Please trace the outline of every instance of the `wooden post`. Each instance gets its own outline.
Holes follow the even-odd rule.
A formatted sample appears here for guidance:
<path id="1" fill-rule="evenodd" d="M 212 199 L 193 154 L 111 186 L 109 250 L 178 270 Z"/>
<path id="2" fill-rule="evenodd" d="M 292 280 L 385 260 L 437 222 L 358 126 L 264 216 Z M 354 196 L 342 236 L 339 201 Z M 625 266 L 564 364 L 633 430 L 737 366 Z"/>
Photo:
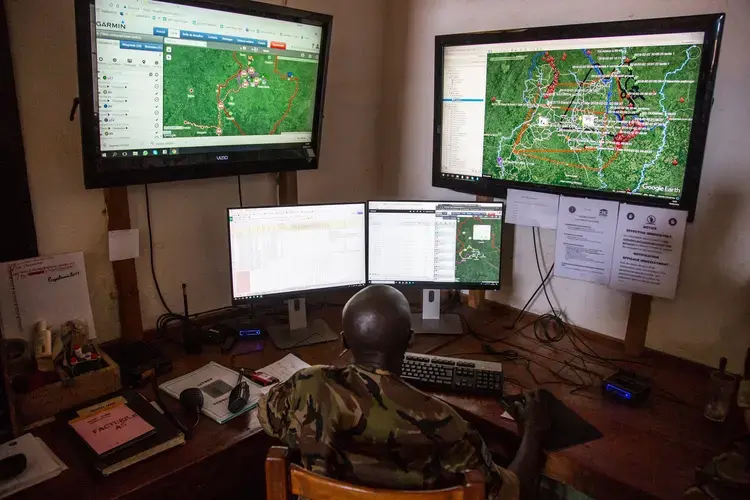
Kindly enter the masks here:
<path id="1" fill-rule="evenodd" d="M 298 197 L 297 172 L 283 172 L 278 174 L 279 205 L 293 205 L 298 203 Z"/>
<path id="2" fill-rule="evenodd" d="M 645 343 L 650 314 L 652 298 L 651 296 L 633 293 L 631 298 L 631 302 L 625 339 L 625 353 L 634 356 L 640 356 L 645 349 Z"/>
<path id="3" fill-rule="evenodd" d="M 468 305 L 472 308 L 476 309 L 480 307 L 484 301 L 486 294 L 484 290 L 474 290 L 469 292 L 468 301 Z M 495 198 L 482 196 L 477 196 L 476 199 L 477 202 L 493 202 Z"/>
<path id="4" fill-rule="evenodd" d="M 119 316 L 121 327 L 121 336 L 124 341 L 138 341 L 143 340 L 143 328 L 135 263 L 133 259 L 112 262 L 118 296 Z M 104 192 L 108 215 L 108 230 L 122 230 L 131 229 L 128 196 L 126 187 L 106 188 Z"/>

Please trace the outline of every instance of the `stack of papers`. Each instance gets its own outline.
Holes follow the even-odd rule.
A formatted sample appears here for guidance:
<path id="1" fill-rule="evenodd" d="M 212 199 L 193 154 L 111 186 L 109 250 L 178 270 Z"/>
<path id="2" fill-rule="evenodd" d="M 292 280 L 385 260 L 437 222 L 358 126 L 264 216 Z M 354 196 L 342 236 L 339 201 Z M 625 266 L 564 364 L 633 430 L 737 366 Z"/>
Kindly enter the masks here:
<path id="1" fill-rule="evenodd" d="M 250 396 L 247 406 L 237 413 L 230 412 L 228 408 L 228 401 L 231 391 L 237 384 L 239 377 L 239 373 L 212 361 L 203 367 L 188 374 L 160 385 L 160 390 L 173 397 L 179 399 L 179 395 L 184 389 L 197 387 L 201 389 L 204 397 L 204 403 L 202 413 L 218 423 L 222 424 L 237 416 L 254 409 L 262 395 L 268 392 L 274 386 L 260 387 L 248 379 L 244 378 L 250 388 Z M 278 378 L 281 384 L 286 381 L 298 371 L 311 366 L 294 355 L 290 354 L 280 360 L 256 371 Z M 249 430 L 256 432 L 261 430 L 256 411 L 253 411 L 249 419 Z"/>
<path id="2" fill-rule="evenodd" d="M 310 365 L 294 355 L 290 354 L 280 360 L 256 371 L 278 378 L 281 384 L 285 382 L 290 378 L 299 370 L 309 367 Z M 256 433 L 262 430 L 257 414 L 257 410 L 253 410 L 249 416 L 248 430 L 252 433 Z M 265 393 L 269 392 L 271 388 L 278 384 L 262 388 L 261 391 Z"/>
<path id="3" fill-rule="evenodd" d="M 311 367 L 310 365 L 293 354 L 288 354 L 287 356 L 272 364 L 258 370 L 256 371 L 275 377 L 282 383 L 286 382 L 289 379 L 297 372 L 305 368 Z M 263 388 L 264 393 L 269 391 L 272 386 Z"/>
<path id="4" fill-rule="evenodd" d="M 0 459 L 19 454 L 25 454 L 27 461 L 27 467 L 21 474 L 7 481 L 0 481 L 0 498 L 4 498 L 35 485 L 57 476 L 68 467 L 50 450 L 42 440 L 30 434 L 26 434 L 16 439 L 4 444 L 0 448 Z"/>

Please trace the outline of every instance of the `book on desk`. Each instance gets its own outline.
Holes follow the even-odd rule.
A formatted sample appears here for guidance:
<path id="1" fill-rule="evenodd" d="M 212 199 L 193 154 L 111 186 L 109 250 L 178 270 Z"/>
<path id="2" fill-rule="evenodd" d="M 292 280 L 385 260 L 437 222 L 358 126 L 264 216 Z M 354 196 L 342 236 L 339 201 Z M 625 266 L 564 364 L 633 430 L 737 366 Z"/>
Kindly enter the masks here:
<path id="1" fill-rule="evenodd" d="M 80 445 L 80 450 L 90 464 L 105 477 L 113 473 L 165 451 L 185 443 L 185 436 L 160 412 L 143 396 L 133 390 L 124 390 L 119 393 L 108 395 L 77 408 L 61 413 L 57 418 L 68 423 L 73 437 Z"/>

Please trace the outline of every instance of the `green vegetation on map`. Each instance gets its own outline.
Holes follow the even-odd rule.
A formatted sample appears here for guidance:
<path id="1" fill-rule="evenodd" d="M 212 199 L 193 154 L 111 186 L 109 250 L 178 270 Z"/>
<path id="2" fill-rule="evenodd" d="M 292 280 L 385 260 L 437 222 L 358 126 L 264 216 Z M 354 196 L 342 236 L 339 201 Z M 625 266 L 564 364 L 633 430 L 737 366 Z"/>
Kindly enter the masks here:
<path id="1" fill-rule="evenodd" d="M 165 53 L 164 64 L 164 128 L 166 136 L 181 137 L 256 135 L 279 134 L 285 132 L 312 132 L 318 65 L 317 60 L 294 59 L 243 51 L 234 51 L 175 45 L 169 45 Z"/>
<path id="2" fill-rule="evenodd" d="M 678 45 L 623 48 L 559 50 L 546 52 L 488 53 L 483 173 L 494 178 L 530 183 L 679 199 L 682 191 L 701 59 L 701 46 Z"/>
<path id="3" fill-rule="evenodd" d="M 502 219 L 496 218 L 479 218 L 459 217 L 457 222 L 456 247 L 456 266 L 455 273 L 457 282 L 479 283 L 484 282 L 497 282 L 499 275 Z"/>

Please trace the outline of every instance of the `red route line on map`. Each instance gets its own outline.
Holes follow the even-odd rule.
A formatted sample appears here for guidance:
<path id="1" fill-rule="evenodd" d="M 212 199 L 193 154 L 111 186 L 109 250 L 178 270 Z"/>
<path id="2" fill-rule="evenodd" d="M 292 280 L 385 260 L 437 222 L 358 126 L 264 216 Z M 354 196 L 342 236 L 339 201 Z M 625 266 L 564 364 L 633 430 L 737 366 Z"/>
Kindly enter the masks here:
<path id="1" fill-rule="evenodd" d="M 239 93 L 241 89 L 229 89 L 223 100 L 221 97 L 221 89 L 227 88 L 230 81 L 238 77 L 244 69 L 243 65 L 237 58 L 237 52 L 233 50 L 232 57 L 239 66 L 241 68 L 234 75 L 230 77 L 222 84 L 218 84 L 216 95 L 217 107 L 224 102 L 230 93 Z M 232 122 L 242 135 L 246 135 L 245 133 L 233 118 L 229 115 L 226 106 L 217 110 L 217 126 L 207 125 L 202 125 L 186 121 L 183 123 L 202 129 L 213 128 L 217 130 L 222 128 L 221 123 L 222 108 L 224 112 L 224 113 Z"/>
<path id="2" fill-rule="evenodd" d="M 529 153 L 575 153 L 590 152 L 598 150 L 593 147 L 589 148 L 587 147 L 577 149 L 526 149 L 516 150 L 516 154 Z"/>
<path id="3" fill-rule="evenodd" d="M 584 165 L 568 163 L 527 153 L 521 152 L 517 152 L 517 154 L 548 162 L 565 166 L 593 171 L 599 171 L 600 169 L 596 167 L 592 167 Z M 619 155 L 619 151 L 618 149 L 602 167 L 601 170 L 604 170 L 609 167 L 612 163 Z"/>
<path id="4" fill-rule="evenodd" d="M 233 117 L 229 115 L 227 110 L 225 109 L 224 108 L 224 112 L 227 117 L 235 126 L 242 135 L 246 135 L 246 134 L 239 124 L 236 121 Z"/>
<path id="5" fill-rule="evenodd" d="M 282 116 L 272 129 L 270 135 L 275 134 L 278 128 L 285 120 L 288 116 L 291 111 L 293 103 L 299 92 L 300 88 L 300 81 L 298 77 L 293 77 L 291 80 L 295 82 L 295 90 L 290 99 L 286 110 Z M 274 71 L 280 78 L 284 79 L 289 80 L 289 77 L 285 78 L 283 74 L 278 70 L 278 56 L 276 56 L 274 63 Z"/>
<path id="6" fill-rule="evenodd" d="M 555 164 L 593 171 L 602 171 L 608 168 L 616 159 L 622 149 L 622 144 L 628 142 L 637 136 L 643 126 L 634 126 L 630 133 L 626 134 L 623 133 L 624 127 L 616 136 L 617 143 L 613 154 L 601 169 L 580 164 L 574 164 L 530 154 L 531 152 L 550 153 L 569 153 L 588 152 L 597 150 L 587 148 L 575 150 L 530 149 L 518 150 L 516 148 L 530 125 L 529 121 L 532 115 L 536 101 L 531 104 L 524 120 L 526 123 L 522 128 L 517 137 L 511 152 L 515 154 L 520 155 Z M 605 112 L 590 110 L 578 110 L 582 112 L 594 114 L 602 114 L 604 122 L 602 132 L 606 134 L 608 114 Z M 619 90 L 618 97 L 621 108 L 622 106 L 622 89 L 620 79 L 615 76 Z M 565 108 L 561 106 L 545 106 L 541 105 L 536 107 L 549 108 L 558 108 L 567 111 L 576 110 L 573 108 Z M 557 82 L 554 86 L 580 85 L 577 83 Z M 591 82 L 583 82 L 583 85 L 590 85 L 598 82 L 600 80 L 596 80 Z M 628 125 L 632 125 L 631 121 Z"/>
<path id="7" fill-rule="evenodd" d="M 537 96 L 536 96 L 534 101 L 529 107 L 526 117 L 524 118 L 524 122 L 526 122 L 520 131 L 514 143 L 512 150 L 512 152 L 515 152 L 515 149 L 521 141 L 524 134 L 530 125 L 530 120 L 533 114 Z"/>

